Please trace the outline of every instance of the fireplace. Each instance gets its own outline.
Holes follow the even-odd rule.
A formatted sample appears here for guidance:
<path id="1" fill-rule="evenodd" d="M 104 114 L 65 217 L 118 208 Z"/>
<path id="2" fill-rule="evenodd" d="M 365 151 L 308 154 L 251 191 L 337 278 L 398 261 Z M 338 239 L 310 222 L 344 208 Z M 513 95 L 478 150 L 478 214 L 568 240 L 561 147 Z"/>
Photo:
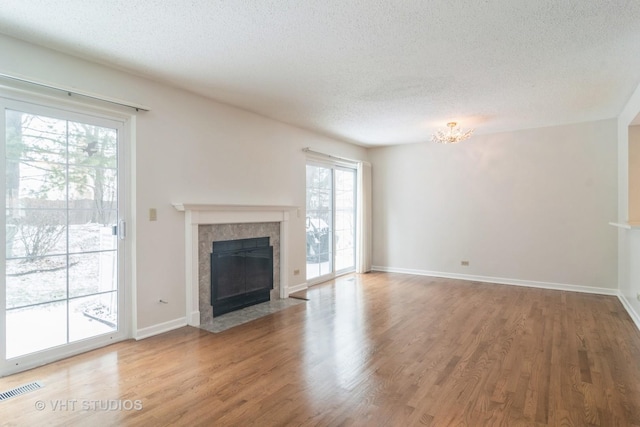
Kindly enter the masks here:
<path id="1" fill-rule="evenodd" d="M 211 305 L 215 316 L 270 300 L 270 292 L 273 288 L 273 247 L 269 243 L 269 237 L 252 238 L 212 242 L 211 263 Z"/>
<path id="2" fill-rule="evenodd" d="M 295 206 L 271 205 L 237 205 L 186 203 L 173 203 L 176 210 L 185 213 L 185 280 L 187 324 L 194 326 L 208 323 L 213 317 L 210 292 L 210 261 L 211 245 L 213 241 L 270 235 L 270 244 L 274 247 L 274 288 L 271 292 L 271 299 L 287 298 L 290 290 L 288 286 L 289 220 L 290 213 L 299 209 Z M 232 226 L 247 226 L 252 224 L 261 227 L 267 224 L 273 224 L 276 232 L 249 234 L 235 230 L 228 230 Z M 222 230 L 216 229 L 222 226 Z"/>
<path id="3" fill-rule="evenodd" d="M 262 222 L 257 223 L 217 224 L 203 224 L 198 226 L 198 260 L 199 280 L 198 287 L 200 324 L 209 324 L 215 316 L 213 311 L 212 300 L 211 255 L 213 251 L 213 245 L 218 242 L 270 237 L 267 246 L 273 246 L 273 288 L 270 292 L 270 300 L 280 299 L 281 266 L 280 257 L 281 240 L 280 235 L 280 224 L 276 222 Z"/>

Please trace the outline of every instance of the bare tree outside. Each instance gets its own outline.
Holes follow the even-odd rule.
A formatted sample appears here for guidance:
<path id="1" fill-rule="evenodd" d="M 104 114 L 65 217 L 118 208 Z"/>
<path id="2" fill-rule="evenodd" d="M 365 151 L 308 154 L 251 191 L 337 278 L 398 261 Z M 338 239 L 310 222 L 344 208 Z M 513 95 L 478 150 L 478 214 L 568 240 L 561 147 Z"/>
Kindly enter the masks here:
<path id="1" fill-rule="evenodd" d="M 117 135 L 115 130 L 102 128 L 85 124 L 55 120 L 9 110 L 7 117 L 7 206 L 10 213 L 7 219 L 7 253 L 10 258 L 17 240 L 23 244 L 27 262 L 48 253 L 59 241 L 64 234 L 66 222 L 75 223 L 90 222 L 106 226 L 113 223 L 117 188 L 115 171 L 117 158 L 116 147 Z M 51 211 L 69 208 L 77 209 L 72 218 L 65 218 L 66 213 Z M 70 197 L 69 207 L 64 202 L 65 193 Z M 29 169 L 28 176 L 24 177 L 21 170 Z"/>

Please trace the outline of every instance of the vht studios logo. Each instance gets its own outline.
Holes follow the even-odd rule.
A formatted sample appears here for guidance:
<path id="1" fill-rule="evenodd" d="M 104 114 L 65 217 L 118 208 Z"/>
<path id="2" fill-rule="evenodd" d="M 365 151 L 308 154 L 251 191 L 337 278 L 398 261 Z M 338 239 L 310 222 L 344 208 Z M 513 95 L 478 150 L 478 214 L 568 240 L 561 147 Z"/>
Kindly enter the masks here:
<path id="1" fill-rule="evenodd" d="M 141 400 L 98 400 L 76 399 L 69 399 L 65 400 L 59 399 L 46 401 L 40 400 L 35 403 L 35 408 L 40 411 L 47 409 L 54 411 L 139 411 L 143 409 L 143 405 Z"/>

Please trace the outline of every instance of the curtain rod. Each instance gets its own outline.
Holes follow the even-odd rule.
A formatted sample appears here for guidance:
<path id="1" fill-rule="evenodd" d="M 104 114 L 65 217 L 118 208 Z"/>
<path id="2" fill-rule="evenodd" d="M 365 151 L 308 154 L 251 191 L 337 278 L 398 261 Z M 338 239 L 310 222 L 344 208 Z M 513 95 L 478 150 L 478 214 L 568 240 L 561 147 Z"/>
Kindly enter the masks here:
<path id="1" fill-rule="evenodd" d="M 358 160 L 350 159 L 332 155 L 316 151 L 313 150 L 308 147 L 306 147 L 302 149 L 303 152 L 310 153 L 338 160 L 352 163 L 356 164 L 361 162 Z"/>
<path id="2" fill-rule="evenodd" d="M 0 77 L 33 85 L 46 88 L 64 92 L 70 96 L 75 95 L 105 102 L 134 109 L 137 111 L 150 111 L 149 107 L 134 104 L 114 98 L 110 98 L 87 92 L 82 92 L 75 89 L 56 86 L 46 83 L 33 80 L 23 77 L 19 77 L 3 73 L 0 73 Z"/>

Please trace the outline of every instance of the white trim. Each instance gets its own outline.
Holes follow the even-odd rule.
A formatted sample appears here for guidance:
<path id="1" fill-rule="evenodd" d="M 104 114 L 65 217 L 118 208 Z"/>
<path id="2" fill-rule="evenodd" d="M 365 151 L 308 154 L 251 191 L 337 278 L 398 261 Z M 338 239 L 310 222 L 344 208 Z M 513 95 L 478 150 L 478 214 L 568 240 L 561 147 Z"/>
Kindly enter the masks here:
<path id="1" fill-rule="evenodd" d="M 338 272 L 327 273 L 327 274 L 313 278 L 307 282 L 308 286 L 313 286 L 333 280 L 346 275 L 357 273 L 354 268 L 346 270 L 342 270 Z"/>
<path id="2" fill-rule="evenodd" d="M 234 205 L 191 203 L 172 203 L 176 210 L 185 212 L 185 273 L 186 313 L 188 325 L 195 326 L 200 326 L 199 305 L 198 229 L 198 225 L 246 223 L 280 222 L 280 298 L 287 298 L 289 293 L 288 285 L 289 231 L 289 220 L 290 212 L 299 209 L 295 206 L 273 205 Z M 197 312 L 199 317 L 194 318 Z"/>
<path id="3" fill-rule="evenodd" d="M 615 296 L 619 296 L 618 289 L 609 288 L 593 287 L 559 283 L 535 281 L 506 278 L 491 277 L 432 271 L 398 268 L 379 266 L 373 266 L 372 269 L 374 271 L 409 274 L 447 278 L 471 281 L 518 286 L 554 290 L 558 290 L 596 294 Z"/>
<path id="4" fill-rule="evenodd" d="M 308 160 L 310 159 L 324 163 L 343 166 L 350 168 L 356 168 L 358 163 L 363 162 L 360 160 L 358 160 L 341 157 L 312 150 L 308 147 L 301 149 L 306 155 Z"/>
<path id="5" fill-rule="evenodd" d="M 288 292 L 289 294 L 305 290 L 307 290 L 309 286 L 308 285 L 306 282 L 300 284 L 291 286 L 288 288 Z"/>
<path id="6" fill-rule="evenodd" d="M 355 269 L 357 273 L 365 273 L 371 271 L 372 257 L 372 190 L 372 168 L 370 163 L 366 162 L 359 162 L 357 172 L 357 187 L 356 194 L 357 198 L 356 209 L 356 258 Z"/>
<path id="7" fill-rule="evenodd" d="M 609 222 L 608 224 L 615 227 L 625 229 L 631 229 L 631 226 L 627 223 Z"/>
<path id="8" fill-rule="evenodd" d="M 9 366 L 6 362 L 6 333 L 7 329 L 6 324 L 6 247 L 6 196 L 0 200 L 0 218 L 2 218 L 2 227 L 5 232 L 5 245 L 0 245 L 0 259 L 5 260 L 0 266 L 0 275 L 2 278 L 2 283 L 0 286 L 0 377 L 14 371 L 9 369 Z M 0 168 L 0 189 L 6 194 L 6 127 L 6 112 L 2 105 L 3 101 L 0 96 L 0 111 L 4 118 L 0 119 L 0 148 L 0 160 L 3 164 Z"/>
<path id="9" fill-rule="evenodd" d="M 609 222 L 608 224 L 615 227 L 629 230 L 636 229 L 640 229 L 640 224 L 636 222 L 622 222 L 624 223 L 616 222 Z"/>
<path id="10" fill-rule="evenodd" d="M 0 373 L 0 378 L 6 376 L 44 365 L 77 355 L 90 351 L 105 347 L 112 344 L 129 339 L 128 337 L 124 337 L 118 333 L 112 333 L 90 339 L 46 349 L 45 350 L 18 357 L 14 359 L 10 359 L 6 361 L 5 366 Z"/>
<path id="11" fill-rule="evenodd" d="M 175 209 L 179 211 L 219 212 L 229 212 L 233 213 L 242 212 L 275 212 L 290 211 L 298 209 L 298 206 L 278 205 L 237 205 L 194 203 L 172 203 Z"/>
<path id="12" fill-rule="evenodd" d="M 638 330 L 640 330 L 640 314 L 636 312 L 625 296 L 621 293 L 619 292 L 617 296 L 628 313 Z"/>
<path id="13" fill-rule="evenodd" d="M 15 88 L 14 86 L 16 82 L 23 84 L 31 85 L 39 87 L 40 91 L 31 89 L 26 92 L 40 94 L 42 88 L 66 93 L 68 96 L 75 95 L 120 106 L 134 109 L 138 111 L 150 111 L 150 108 L 144 105 L 91 92 L 68 86 L 64 86 L 14 73 L 0 72 L 0 79 L 10 79 L 14 85 L 9 85 L 8 88 L 20 90 L 19 88 Z"/>
<path id="14" fill-rule="evenodd" d="M 138 293 L 137 284 L 137 230 L 136 211 L 137 189 L 137 160 L 136 156 L 137 148 L 137 116 L 131 116 L 125 127 L 125 136 L 128 142 L 127 146 L 122 149 L 127 153 L 124 160 L 125 174 L 125 203 L 126 203 L 124 216 L 127 221 L 127 235 L 125 239 L 125 254 L 126 254 L 124 267 L 125 273 L 125 286 L 126 290 L 125 299 L 125 307 L 127 314 L 126 337 L 133 338 L 133 331 L 137 330 L 138 314 L 138 306 L 137 297 Z"/>
<path id="15" fill-rule="evenodd" d="M 164 333 L 176 329 L 187 326 L 187 320 L 184 318 L 179 318 L 173 320 L 154 325 L 137 330 L 135 336 L 135 340 L 140 340 Z"/>
<path id="16" fill-rule="evenodd" d="M 190 325 L 199 325 L 200 323 L 200 312 L 201 311 L 197 310 L 196 311 L 192 311 L 190 315 L 188 315 L 187 319 L 187 323 Z"/>
<path id="17" fill-rule="evenodd" d="M 306 164 L 311 165 L 325 167 L 338 167 L 348 169 L 352 169 L 357 171 L 357 163 L 354 163 L 337 160 L 314 155 L 307 154 L 306 159 Z"/>

